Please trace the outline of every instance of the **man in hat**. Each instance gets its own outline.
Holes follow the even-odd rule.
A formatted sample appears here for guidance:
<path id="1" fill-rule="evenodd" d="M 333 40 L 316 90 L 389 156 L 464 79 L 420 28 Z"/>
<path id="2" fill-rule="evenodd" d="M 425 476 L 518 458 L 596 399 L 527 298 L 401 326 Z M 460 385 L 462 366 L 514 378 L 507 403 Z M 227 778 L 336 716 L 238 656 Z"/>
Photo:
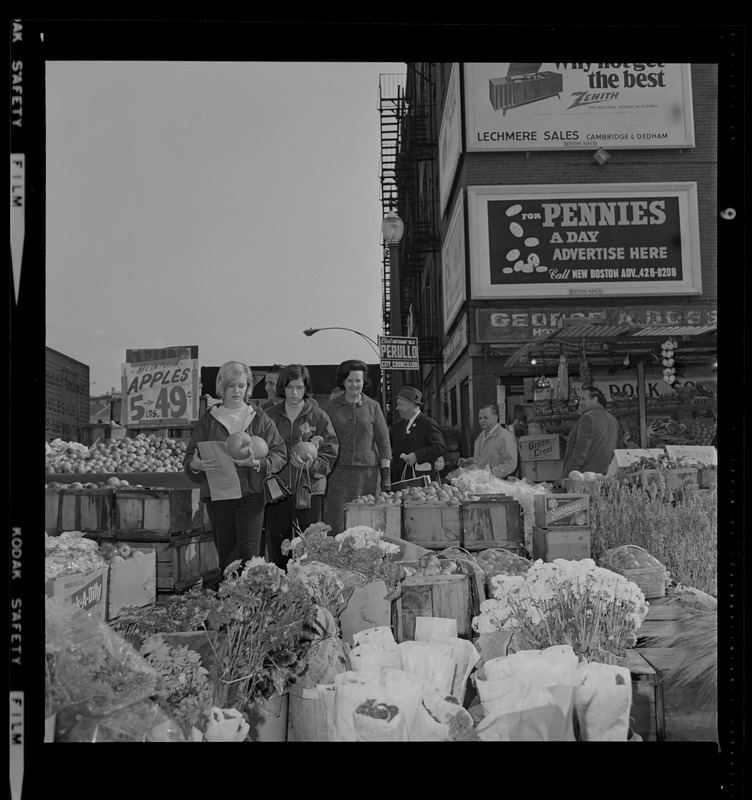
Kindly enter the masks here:
<path id="1" fill-rule="evenodd" d="M 418 477 L 428 475 L 431 480 L 439 481 L 439 474 L 435 468 L 435 462 L 444 454 L 445 444 L 440 428 L 436 422 L 421 411 L 422 394 L 416 387 L 404 385 L 396 398 L 396 408 L 400 418 L 390 429 L 390 439 L 392 450 L 391 483 L 395 483 L 413 476 L 413 469 Z"/>

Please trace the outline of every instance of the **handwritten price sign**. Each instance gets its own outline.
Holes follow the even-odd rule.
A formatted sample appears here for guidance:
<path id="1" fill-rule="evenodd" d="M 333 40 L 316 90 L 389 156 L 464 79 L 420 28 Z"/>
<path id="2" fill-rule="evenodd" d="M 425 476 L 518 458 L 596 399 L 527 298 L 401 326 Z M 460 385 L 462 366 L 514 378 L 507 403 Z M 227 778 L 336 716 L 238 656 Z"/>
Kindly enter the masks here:
<path id="1" fill-rule="evenodd" d="M 127 426 L 177 426 L 195 421 L 198 416 L 198 389 L 199 373 L 197 360 L 173 358 L 157 361 L 122 364 L 123 396 L 123 412 L 121 422 Z"/>

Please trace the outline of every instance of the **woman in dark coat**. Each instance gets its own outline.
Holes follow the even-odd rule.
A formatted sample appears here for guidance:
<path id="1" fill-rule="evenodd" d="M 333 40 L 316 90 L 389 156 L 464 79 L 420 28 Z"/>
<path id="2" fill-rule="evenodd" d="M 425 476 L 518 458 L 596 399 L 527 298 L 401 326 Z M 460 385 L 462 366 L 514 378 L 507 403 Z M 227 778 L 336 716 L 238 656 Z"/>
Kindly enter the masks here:
<path id="1" fill-rule="evenodd" d="M 391 449 L 387 424 L 380 405 L 362 392 L 369 383 L 366 364 L 359 360 L 348 360 L 340 364 L 337 370 L 336 382 L 342 393 L 331 399 L 326 408 L 339 442 L 339 455 L 335 466 L 329 477 L 329 485 L 324 503 L 323 522 L 331 527 L 330 535 L 341 533 L 345 528 L 344 505 L 360 496 L 390 489 L 389 470 L 391 459 Z"/>

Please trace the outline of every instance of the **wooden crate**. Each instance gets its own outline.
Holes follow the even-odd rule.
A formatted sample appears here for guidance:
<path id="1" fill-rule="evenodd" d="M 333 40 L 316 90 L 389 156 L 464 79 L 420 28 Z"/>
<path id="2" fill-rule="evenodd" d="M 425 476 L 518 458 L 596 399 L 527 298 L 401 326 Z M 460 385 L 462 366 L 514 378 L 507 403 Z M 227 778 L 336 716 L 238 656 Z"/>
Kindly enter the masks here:
<path id="1" fill-rule="evenodd" d="M 158 592 L 177 592 L 197 585 L 216 581 L 220 574 L 218 556 L 213 534 L 205 532 L 174 536 L 169 541 L 160 540 L 156 541 L 132 540 L 127 542 L 131 547 L 146 550 L 153 550 L 156 555 L 156 583 Z"/>
<path id="2" fill-rule="evenodd" d="M 350 502 L 345 505 L 345 527 L 348 528 L 360 525 L 364 525 L 383 532 L 384 534 L 401 538 L 402 511 L 401 506 L 392 504 L 380 504 L 370 505 L 363 503 Z"/>
<path id="3" fill-rule="evenodd" d="M 414 640 L 416 617 L 430 617 L 453 618 L 457 620 L 458 636 L 462 638 L 471 639 L 473 608 L 470 586 L 470 577 L 466 573 L 434 576 L 408 576 L 402 583 L 402 593 L 392 604 L 392 624 L 396 641 Z"/>
<path id="4" fill-rule="evenodd" d="M 541 559 L 545 562 L 550 562 L 556 559 L 581 560 L 591 557 L 590 529 L 577 528 L 561 529 L 563 528 L 545 529 L 533 524 L 533 560 Z"/>
<path id="5" fill-rule="evenodd" d="M 451 505 L 441 502 L 427 504 L 419 502 L 406 501 L 402 507 L 402 525 L 401 538 L 420 546 L 431 549 L 443 549 L 447 547 L 461 545 L 462 527 L 462 510 L 460 505 Z"/>
<path id="6" fill-rule="evenodd" d="M 204 521 L 205 512 L 202 512 L 198 489 L 168 488 L 132 489 L 116 489 L 115 494 L 113 529 L 115 538 L 152 541 L 169 539 L 189 532 L 205 530 Z"/>
<path id="7" fill-rule="evenodd" d="M 462 546 L 468 550 L 481 550 L 494 547 L 508 547 L 517 548 L 524 543 L 524 526 L 521 506 L 516 499 L 505 495 L 487 495 L 476 501 L 463 501 L 462 506 Z"/>
<path id="8" fill-rule="evenodd" d="M 108 591 L 108 604 L 107 619 L 111 620 L 119 616 L 123 609 L 127 607 L 142 607 L 155 603 L 157 586 L 156 554 L 153 550 L 139 557 L 132 557 L 120 562 L 110 564 Z"/>
<path id="9" fill-rule="evenodd" d="M 65 531 L 99 532 L 111 537 L 114 508 L 114 490 L 107 488 L 100 489 L 46 489 L 45 514 L 45 529 L 50 533 L 60 534 Z"/>
<path id="10" fill-rule="evenodd" d="M 651 664 L 645 659 L 641 651 L 636 649 L 627 649 L 627 666 L 630 670 L 632 682 L 632 705 L 630 713 L 631 728 L 645 741 L 665 741 L 665 717 L 664 694 L 661 677 Z"/>

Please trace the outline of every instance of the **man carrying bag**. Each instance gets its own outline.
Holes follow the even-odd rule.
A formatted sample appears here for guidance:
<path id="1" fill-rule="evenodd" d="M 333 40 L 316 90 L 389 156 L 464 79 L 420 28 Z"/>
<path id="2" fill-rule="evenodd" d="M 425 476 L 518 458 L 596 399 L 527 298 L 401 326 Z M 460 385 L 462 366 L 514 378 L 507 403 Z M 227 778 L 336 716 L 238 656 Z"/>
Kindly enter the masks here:
<path id="1" fill-rule="evenodd" d="M 444 454 L 445 444 L 441 431 L 437 423 L 421 411 L 422 393 L 414 387 L 406 385 L 402 387 L 396 399 L 396 408 L 400 418 L 390 429 L 390 439 L 392 450 L 391 483 L 393 491 L 416 485 L 426 485 L 434 480 L 439 482 L 440 478 L 434 463 Z"/>

